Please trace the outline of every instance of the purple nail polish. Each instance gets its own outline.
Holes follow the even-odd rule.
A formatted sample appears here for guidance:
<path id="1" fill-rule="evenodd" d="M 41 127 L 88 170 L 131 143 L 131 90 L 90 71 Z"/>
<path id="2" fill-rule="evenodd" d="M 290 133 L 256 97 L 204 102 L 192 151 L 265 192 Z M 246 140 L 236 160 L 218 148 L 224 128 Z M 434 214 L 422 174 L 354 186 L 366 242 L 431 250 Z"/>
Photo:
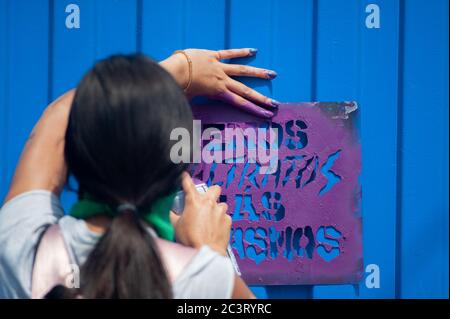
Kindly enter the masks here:
<path id="1" fill-rule="evenodd" d="M 278 107 L 281 103 L 278 101 L 274 99 L 271 99 L 271 105 L 274 107 L 278 108 Z"/>
<path id="2" fill-rule="evenodd" d="M 258 106 L 250 102 L 247 102 L 246 104 L 238 106 L 242 109 L 256 116 L 264 118 L 272 118 L 274 115 L 275 114 L 271 111 Z"/>
<path id="3" fill-rule="evenodd" d="M 267 74 L 267 78 L 271 80 L 277 77 L 277 73 L 274 71 L 268 71 L 266 72 Z"/>
<path id="4" fill-rule="evenodd" d="M 274 113 L 266 110 L 267 111 L 263 111 L 262 114 L 262 116 L 266 118 L 272 118 L 274 115 Z"/>
<path id="5" fill-rule="evenodd" d="M 252 56 L 257 54 L 258 50 L 259 49 L 254 48 L 250 48 L 249 51 L 249 55 Z"/>

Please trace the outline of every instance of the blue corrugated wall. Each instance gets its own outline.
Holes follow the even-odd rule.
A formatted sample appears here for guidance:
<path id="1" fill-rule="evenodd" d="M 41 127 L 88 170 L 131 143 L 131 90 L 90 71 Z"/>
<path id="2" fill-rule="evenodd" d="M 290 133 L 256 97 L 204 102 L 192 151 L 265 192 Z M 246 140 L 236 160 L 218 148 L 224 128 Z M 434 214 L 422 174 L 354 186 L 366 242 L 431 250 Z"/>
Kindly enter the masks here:
<path id="1" fill-rule="evenodd" d="M 238 47 L 255 47 L 259 49 L 258 57 L 248 63 L 277 70 L 279 77 L 270 84 L 254 80 L 245 82 L 281 101 L 312 101 L 357 100 L 361 109 L 361 123 L 363 150 L 363 228 L 365 265 L 378 264 L 381 274 L 380 288 L 368 289 L 363 282 L 358 286 L 313 286 L 253 287 L 259 297 L 318 298 L 407 298 L 448 297 L 448 8 L 448 0 L 163 0 L 0 0 L 0 197 L 4 196 L 26 138 L 45 106 L 64 91 L 75 86 L 84 72 L 98 59 L 114 53 L 141 51 L 157 59 L 162 59 L 176 49 L 191 47 L 215 49 Z M 79 29 L 67 29 L 65 7 L 71 3 L 79 5 L 81 21 Z M 376 3 L 380 10 L 380 28 L 366 28 L 366 6 Z M 74 199 L 72 194 L 64 194 L 63 199 L 66 206 Z"/>

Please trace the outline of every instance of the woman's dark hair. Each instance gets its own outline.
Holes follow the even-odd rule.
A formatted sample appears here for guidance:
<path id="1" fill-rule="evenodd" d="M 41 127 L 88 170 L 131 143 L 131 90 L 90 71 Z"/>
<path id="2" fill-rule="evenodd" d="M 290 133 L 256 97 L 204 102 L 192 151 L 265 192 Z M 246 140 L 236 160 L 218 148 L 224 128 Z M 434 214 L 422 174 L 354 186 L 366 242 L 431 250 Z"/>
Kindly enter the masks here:
<path id="1" fill-rule="evenodd" d="M 79 187 L 79 197 L 86 193 L 114 208 L 123 203 L 131 203 L 137 207 L 137 213 L 127 212 L 113 218 L 109 228 L 99 241 L 81 269 L 81 295 L 86 298 L 172 298 L 171 286 L 153 240 L 139 214 L 149 208 L 156 199 L 174 192 L 179 184 L 181 174 L 188 164 L 174 164 L 170 158 L 170 150 L 174 142 L 170 141 L 170 132 L 180 126 L 192 131 L 192 113 L 183 92 L 172 77 L 156 63 L 141 55 L 122 56 L 118 55 L 99 62 L 87 73 L 78 85 L 71 109 L 65 140 L 65 155 L 69 171 L 77 180 Z"/>

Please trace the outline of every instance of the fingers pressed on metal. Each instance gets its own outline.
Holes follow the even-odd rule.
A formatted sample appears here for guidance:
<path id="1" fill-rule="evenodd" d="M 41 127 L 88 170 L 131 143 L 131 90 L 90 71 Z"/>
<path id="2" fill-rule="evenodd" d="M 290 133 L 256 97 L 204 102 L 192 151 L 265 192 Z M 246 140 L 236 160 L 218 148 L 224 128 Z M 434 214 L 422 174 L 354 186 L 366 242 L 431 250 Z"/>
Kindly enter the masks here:
<path id="1" fill-rule="evenodd" d="M 274 71 L 245 65 L 229 64 L 224 63 L 223 68 L 226 74 L 230 76 L 238 76 L 253 77 L 270 80 L 274 79 L 278 74 Z"/>
<path id="2" fill-rule="evenodd" d="M 265 118 L 269 118 L 273 117 L 274 113 L 249 101 L 235 93 L 231 91 L 228 91 L 223 94 L 220 97 L 222 100 L 235 106 L 236 107 L 241 109 L 256 116 Z"/>
<path id="3" fill-rule="evenodd" d="M 229 81 L 228 88 L 235 93 L 239 95 L 247 100 L 251 100 L 261 105 L 273 108 L 277 108 L 280 103 L 273 99 L 269 98 L 238 81 L 232 79 Z"/>
<path id="4" fill-rule="evenodd" d="M 229 59 L 242 57 L 253 56 L 257 53 L 258 50 L 254 48 L 239 48 L 241 49 L 237 49 L 219 50 L 217 52 L 217 58 L 220 60 L 225 59 Z"/>

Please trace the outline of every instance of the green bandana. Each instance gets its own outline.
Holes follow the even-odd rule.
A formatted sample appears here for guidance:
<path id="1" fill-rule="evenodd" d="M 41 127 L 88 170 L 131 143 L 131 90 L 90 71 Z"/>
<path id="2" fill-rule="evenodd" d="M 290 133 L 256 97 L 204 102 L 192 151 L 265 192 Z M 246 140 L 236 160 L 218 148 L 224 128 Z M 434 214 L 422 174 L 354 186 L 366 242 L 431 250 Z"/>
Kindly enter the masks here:
<path id="1" fill-rule="evenodd" d="M 174 241 L 175 235 L 174 229 L 170 221 L 169 214 L 170 209 L 171 209 L 176 192 L 173 193 L 164 197 L 160 198 L 154 202 L 151 209 L 146 213 L 142 215 L 144 220 L 150 224 L 161 238 L 171 241 Z M 92 196 L 86 195 L 74 204 L 71 209 L 70 215 L 76 218 L 84 219 L 99 215 L 106 215 L 113 218 L 119 214 L 117 210 L 106 204 L 95 200 Z"/>

